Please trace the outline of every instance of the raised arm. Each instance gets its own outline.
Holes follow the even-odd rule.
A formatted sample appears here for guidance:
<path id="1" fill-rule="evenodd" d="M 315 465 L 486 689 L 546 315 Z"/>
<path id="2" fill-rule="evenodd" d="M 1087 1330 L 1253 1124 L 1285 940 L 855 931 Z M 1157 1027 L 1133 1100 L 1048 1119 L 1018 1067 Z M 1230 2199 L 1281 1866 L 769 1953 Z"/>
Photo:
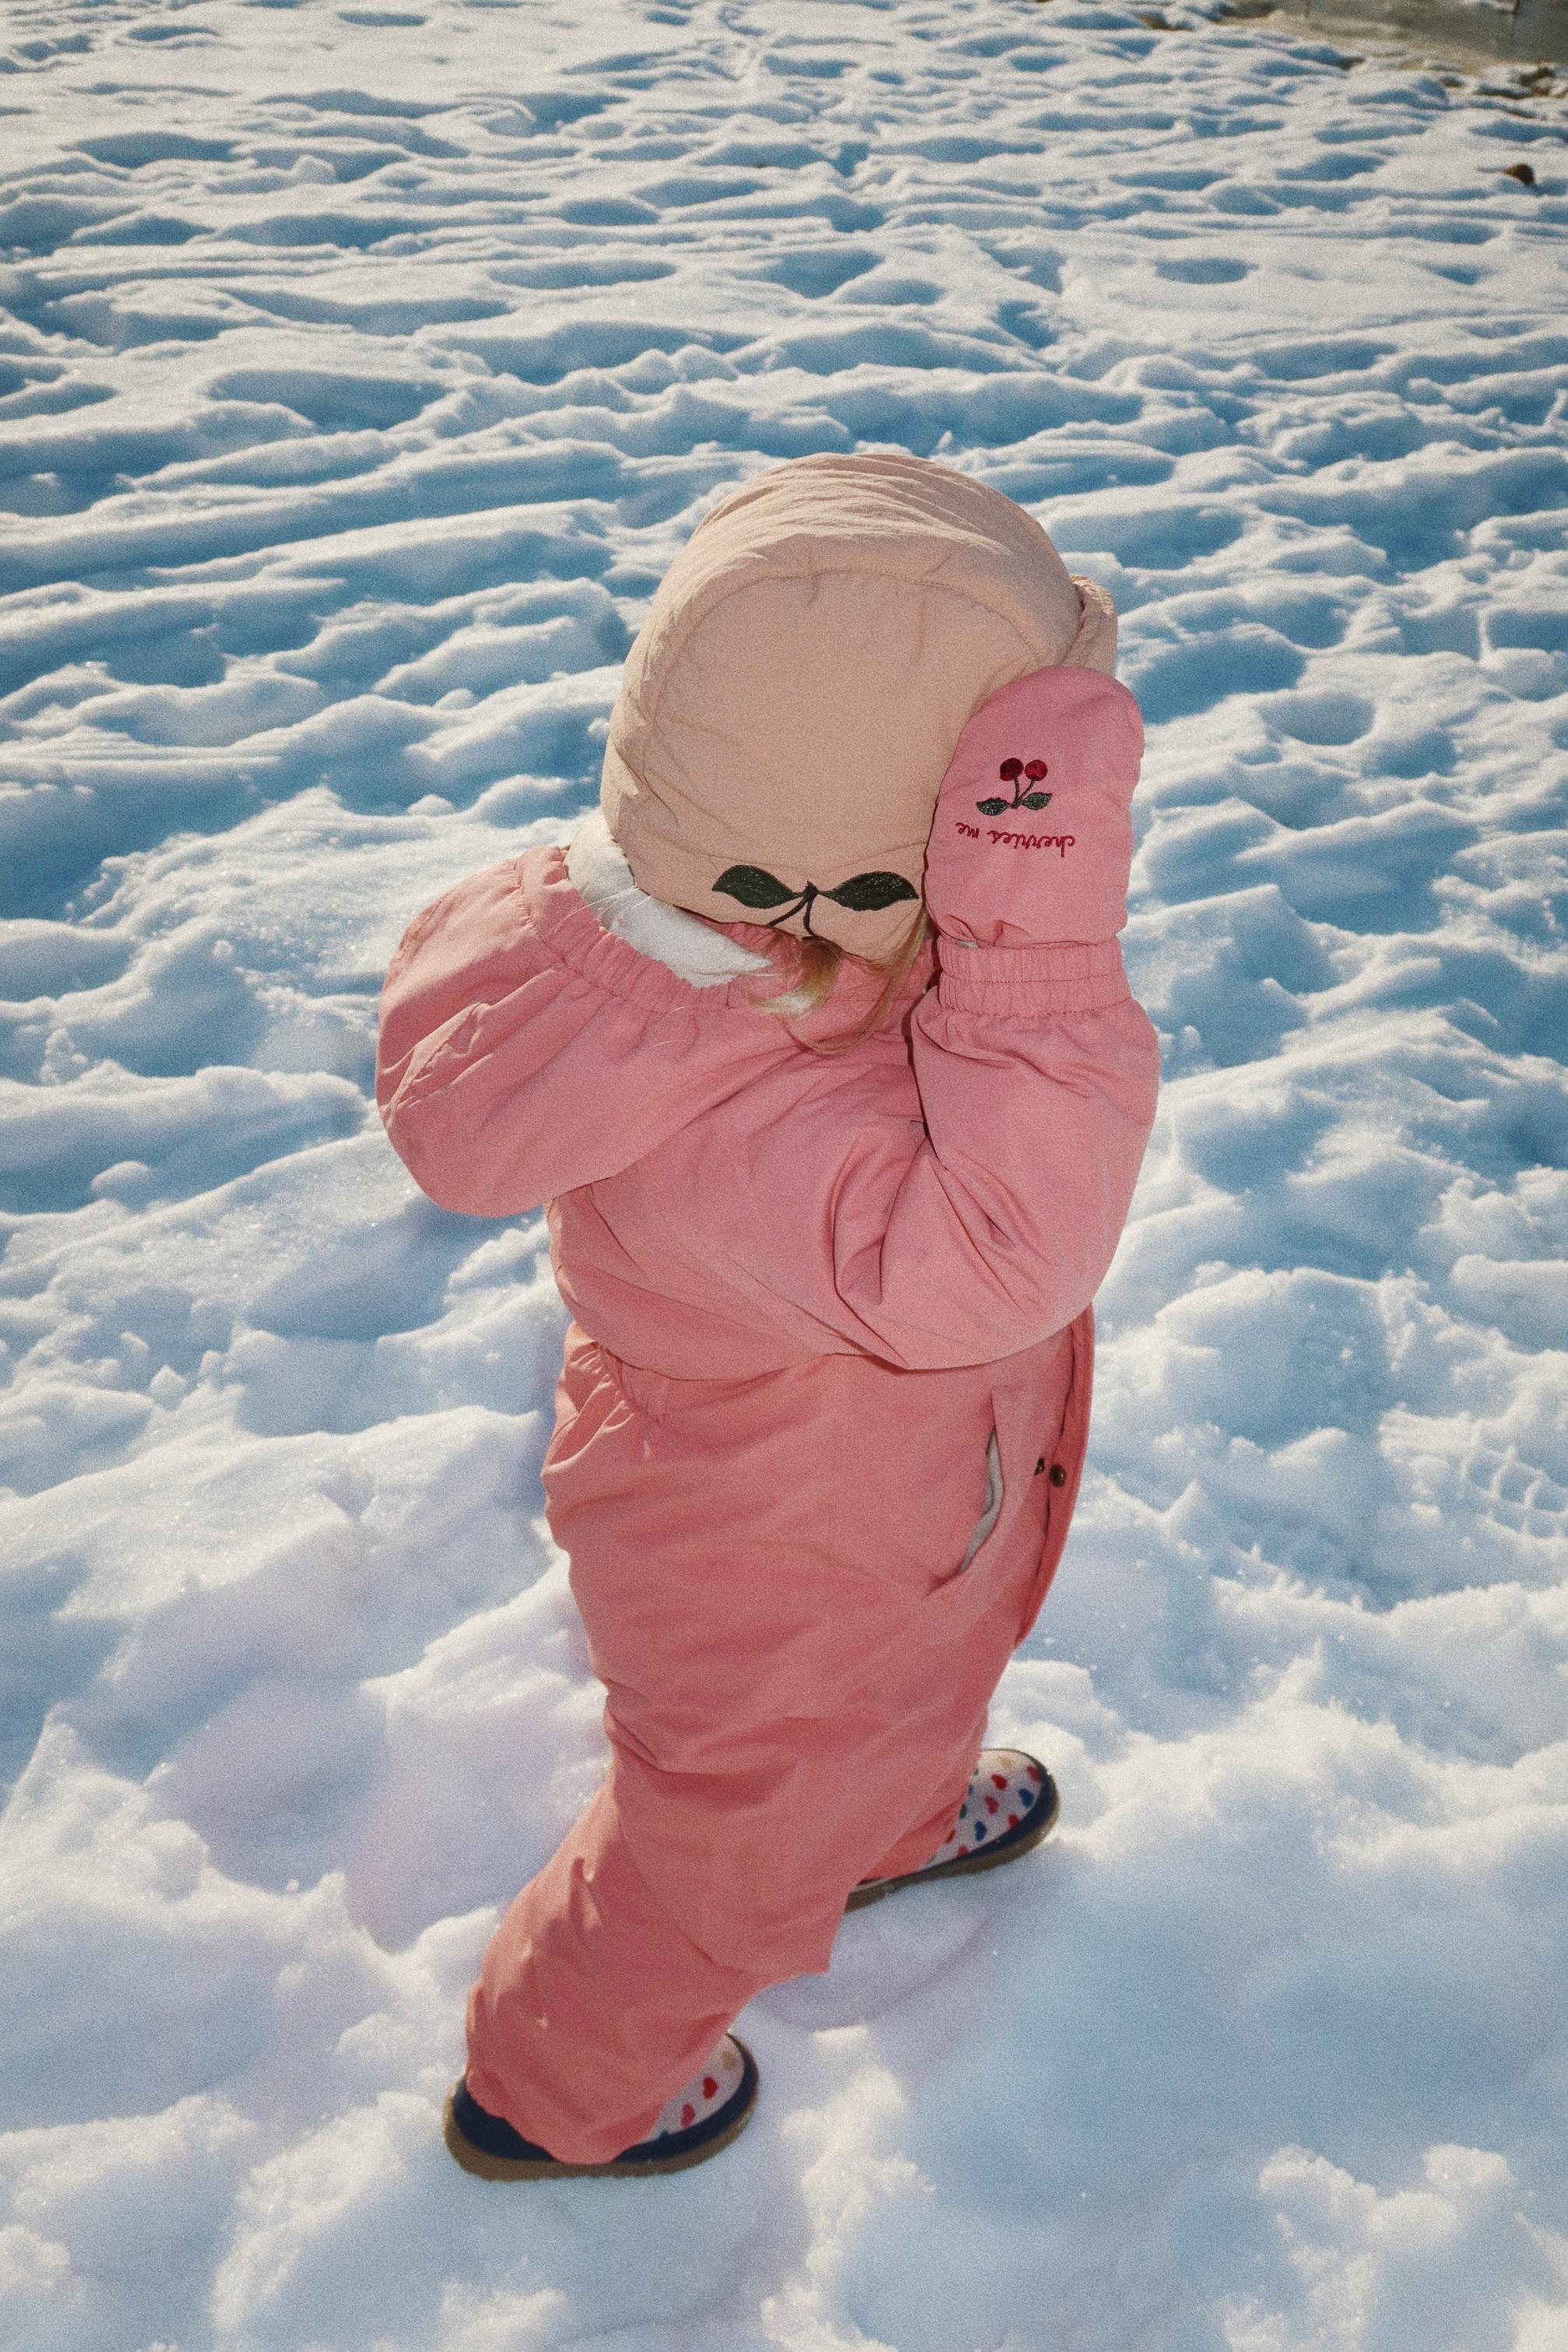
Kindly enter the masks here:
<path id="1" fill-rule="evenodd" d="M 1095 1295 L 1120 1239 L 1154 1113 L 1159 1051 L 1152 1026 L 1129 993 L 1118 943 L 1132 842 L 1129 807 L 1142 747 L 1136 704 L 1124 688 L 1094 670 L 1055 668 L 1037 672 L 987 701 L 964 731 L 942 788 L 928 848 L 924 894 L 940 936 L 940 981 L 914 1008 L 910 1031 L 925 1131 L 897 1117 L 865 1115 L 826 1075 L 801 1127 L 770 1149 L 758 1180 L 790 1203 L 783 1222 L 761 1221 L 741 1240 L 752 1271 L 840 1335 L 914 1369 L 991 1360 L 1033 1344 L 1076 1317 Z"/>

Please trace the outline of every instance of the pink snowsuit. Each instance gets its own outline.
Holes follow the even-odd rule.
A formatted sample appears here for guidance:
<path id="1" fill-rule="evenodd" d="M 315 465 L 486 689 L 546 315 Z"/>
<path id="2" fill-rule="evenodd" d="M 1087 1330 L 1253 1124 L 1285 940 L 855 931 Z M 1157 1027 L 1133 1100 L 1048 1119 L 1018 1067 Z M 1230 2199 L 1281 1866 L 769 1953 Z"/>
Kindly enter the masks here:
<path id="1" fill-rule="evenodd" d="M 384 992 L 379 1095 L 391 1139 L 424 1190 L 445 1207 L 496 1217 L 548 1203 L 552 1264 L 572 1318 L 542 1485 L 606 1699 L 609 1776 L 573 1832 L 502 1917 L 468 2004 L 468 2086 L 479 2103 L 567 2162 L 603 2162 L 637 2140 L 758 1990 L 826 1966 L 855 1882 L 921 1867 L 949 1834 L 1005 1661 L 1034 1622 L 1061 1551 L 1083 1465 L 1090 1390 L 1093 1296 L 1116 1248 L 1152 1117 L 1158 1060 L 1152 1027 L 1129 994 L 1115 939 L 1004 946 L 926 940 L 883 1027 L 836 1058 L 805 1048 L 858 1023 L 881 977 L 849 961 L 828 1003 L 793 1025 L 755 1008 L 752 977 L 691 979 L 605 923 L 573 882 L 565 845 L 528 848 L 456 887 L 416 919 L 398 949 Z M 1011 644 L 931 753 L 939 778 L 971 709 L 1060 649 Z M 721 956 L 767 942 L 764 926 L 707 919 L 641 899 Z"/>

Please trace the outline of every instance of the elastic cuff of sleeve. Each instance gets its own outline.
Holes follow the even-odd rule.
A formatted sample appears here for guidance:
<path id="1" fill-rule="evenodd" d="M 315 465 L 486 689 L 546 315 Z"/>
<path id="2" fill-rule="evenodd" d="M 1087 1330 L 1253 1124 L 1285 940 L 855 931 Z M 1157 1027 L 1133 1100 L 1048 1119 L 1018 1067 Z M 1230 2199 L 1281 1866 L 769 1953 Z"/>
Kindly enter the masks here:
<path id="1" fill-rule="evenodd" d="M 945 1011 L 1026 1015 L 1100 1011 L 1125 1002 L 1131 996 L 1118 940 L 1091 944 L 1069 942 L 991 949 L 943 939 L 940 946 L 939 1001 Z"/>

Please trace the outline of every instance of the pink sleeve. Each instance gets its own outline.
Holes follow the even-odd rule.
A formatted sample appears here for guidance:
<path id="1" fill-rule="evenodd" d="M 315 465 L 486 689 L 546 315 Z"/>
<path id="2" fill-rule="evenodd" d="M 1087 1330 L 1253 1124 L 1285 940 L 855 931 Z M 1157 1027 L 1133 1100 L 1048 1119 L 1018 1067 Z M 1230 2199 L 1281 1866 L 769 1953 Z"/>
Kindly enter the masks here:
<path id="1" fill-rule="evenodd" d="M 942 974 L 909 1016 L 921 1119 L 910 1118 L 907 1074 L 795 1055 L 778 1025 L 761 1020 L 742 1045 L 733 1024 L 697 1018 L 690 990 L 606 934 L 584 908 L 571 962 L 532 929 L 527 854 L 461 884 L 416 919 L 395 955 L 384 991 L 377 1093 L 389 1137 L 424 1191 L 446 1208 L 502 1217 L 623 1171 L 787 1064 L 802 1081 L 758 1108 L 742 1153 L 724 1155 L 682 1210 L 688 1247 L 724 1289 L 772 1294 L 805 1316 L 827 1346 L 847 1344 L 917 1369 L 989 1361 L 1034 1343 L 1073 1319 L 1093 1297 L 1118 1244 L 1152 1117 L 1159 1060 L 1153 1029 L 1129 994 L 1116 942 L 993 948 L 941 942 Z"/>
<path id="2" fill-rule="evenodd" d="M 746 1251 L 752 1271 L 844 1337 L 911 1369 L 989 1361 L 1042 1339 L 1083 1311 L 1105 1276 L 1121 1234 L 1152 1119 L 1158 1084 L 1158 1042 L 1149 1019 L 1129 994 L 1117 942 L 992 949 L 943 941 L 941 979 L 916 1004 L 910 1029 L 925 1132 L 901 1118 L 860 1118 L 849 1143 L 824 1159 L 800 1132 L 755 1176 L 768 1187 L 795 1194 L 787 1221 L 753 1223 Z"/>
<path id="3" fill-rule="evenodd" d="M 424 1192 L 444 1208 L 492 1217 L 518 1214 L 574 1188 L 616 1174 L 655 1148 L 734 1080 L 710 1043 L 655 981 L 641 994 L 615 992 L 564 961 L 533 929 L 526 890 L 531 852 L 467 879 L 416 917 L 393 958 L 382 994 L 376 1092 L 387 1136 Z"/>

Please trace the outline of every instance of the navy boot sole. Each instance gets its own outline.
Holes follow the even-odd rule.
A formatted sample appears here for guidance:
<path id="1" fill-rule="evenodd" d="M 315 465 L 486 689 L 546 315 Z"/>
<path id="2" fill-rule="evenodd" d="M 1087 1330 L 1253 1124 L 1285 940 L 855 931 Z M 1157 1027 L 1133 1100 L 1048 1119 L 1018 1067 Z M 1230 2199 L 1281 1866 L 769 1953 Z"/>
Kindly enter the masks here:
<path id="1" fill-rule="evenodd" d="M 444 2137 L 448 2151 L 464 2171 L 482 2179 L 502 2182 L 584 2178 L 631 2178 L 684 2170 L 718 2154 L 737 2137 L 755 2109 L 759 2079 L 755 2060 L 747 2045 L 731 2036 L 743 2059 L 741 2083 L 729 2100 L 704 2121 L 687 2130 L 637 2144 L 616 2158 L 598 2164 L 574 2164 L 557 2159 L 478 2105 L 467 2090 L 466 2077 L 454 2086 L 444 2109 Z M 469 2132 L 481 2130 L 490 2146 L 482 2146 Z"/>
<path id="2" fill-rule="evenodd" d="M 1041 1766 L 1043 1789 L 1028 1821 L 982 1850 L 913 1872 L 884 1879 L 865 1881 L 852 1890 L 845 1904 L 847 1913 L 861 1908 L 903 1888 L 963 1874 L 971 1874 L 998 1867 L 1017 1859 L 1037 1847 L 1055 1825 L 1060 1811 L 1059 1794 L 1051 1774 Z"/>

